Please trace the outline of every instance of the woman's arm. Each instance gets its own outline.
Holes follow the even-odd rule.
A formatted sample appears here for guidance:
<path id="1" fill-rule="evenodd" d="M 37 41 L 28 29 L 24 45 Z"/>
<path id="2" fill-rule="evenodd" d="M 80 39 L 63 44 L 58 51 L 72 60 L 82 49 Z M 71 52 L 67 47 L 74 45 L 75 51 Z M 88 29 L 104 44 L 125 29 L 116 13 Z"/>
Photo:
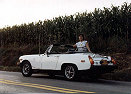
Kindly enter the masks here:
<path id="1" fill-rule="evenodd" d="M 89 46 L 88 42 L 87 41 L 86 46 L 88 50 L 88 51 L 92 53 Z"/>
<path id="2" fill-rule="evenodd" d="M 75 44 L 72 46 L 75 48 L 78 46 Z"/>

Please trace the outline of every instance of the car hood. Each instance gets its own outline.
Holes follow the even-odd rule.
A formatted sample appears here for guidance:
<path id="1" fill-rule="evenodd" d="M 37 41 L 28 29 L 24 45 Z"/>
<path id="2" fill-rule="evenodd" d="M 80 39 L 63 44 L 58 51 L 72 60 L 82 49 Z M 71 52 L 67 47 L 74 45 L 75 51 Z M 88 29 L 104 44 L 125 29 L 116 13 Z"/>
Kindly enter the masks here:
<path id="1" fill-rule="evenodd" d="M 31 55 L 24 55 L 19 57 L 22 58 L 30 58 L 33 57 L 31 58 L 39 56 L 39 54 L 35 54 Z"/>

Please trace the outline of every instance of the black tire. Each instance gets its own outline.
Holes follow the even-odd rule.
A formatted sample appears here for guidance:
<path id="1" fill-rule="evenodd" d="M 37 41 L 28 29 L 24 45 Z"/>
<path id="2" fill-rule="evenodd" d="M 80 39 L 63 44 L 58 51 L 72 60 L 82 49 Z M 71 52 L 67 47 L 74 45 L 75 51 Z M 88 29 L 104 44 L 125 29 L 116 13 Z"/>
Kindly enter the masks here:
<path id="1" fill-rule="evenodd" d="M 78 74 L 78 70 L 76 66 L 74 65 L 66 65 L 63 69 L 63 74 L 66 80 L 75 80 L 76 79 Z"/>
<path id="2" fill-rule="evenodd" d="M 33 71 L 32 70 L 31 64 L 28 62 L 24 62 L 22 65 L 21 71 L 23 76 L 26 77 L 30 77 L 31 76 Z"/>

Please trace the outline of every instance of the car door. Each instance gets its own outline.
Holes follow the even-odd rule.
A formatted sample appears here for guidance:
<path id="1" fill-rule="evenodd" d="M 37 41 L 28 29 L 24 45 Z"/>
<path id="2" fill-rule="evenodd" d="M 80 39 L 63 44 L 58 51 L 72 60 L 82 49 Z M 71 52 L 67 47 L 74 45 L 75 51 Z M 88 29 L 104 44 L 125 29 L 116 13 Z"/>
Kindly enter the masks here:
<path id="1" fill-rule="evenodd" d="M 29 61 L 31 64 L 33 69 L 41 69 L 41 61 L 40 63 L 41 60 L 40 55 L 32 55 L 28 58 L 29 60 Z"/>
<path id="2" fill-rule="evenodd" d="M 59 54 L 48 54 L 50 55 L 44 54 L 46 55 L 42 55 L 41 58 L 42 69 L 44 69 L 49 70 L 47 69 L 54 70 L 55 69 L 58 62 L 59 56 Z"/>

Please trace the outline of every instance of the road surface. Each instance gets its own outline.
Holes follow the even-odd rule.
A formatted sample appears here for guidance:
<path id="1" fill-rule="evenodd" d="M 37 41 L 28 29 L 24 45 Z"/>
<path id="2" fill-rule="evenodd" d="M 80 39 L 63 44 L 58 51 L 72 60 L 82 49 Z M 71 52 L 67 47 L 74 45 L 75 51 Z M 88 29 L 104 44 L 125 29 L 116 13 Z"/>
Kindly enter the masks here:
<path id="1" fill-rule="evenodd" d="M 54 78 L 54 79 L 49 78 L 47 75 L 39 74 L 34 74 L 30 77 L 24 77 L 18 72 L 10 72 L 0 71 L 0 93 L 86 93 L 103 94 L 112 94 L 110 93 L 117 94 L 127 94 L 131 93 L 131 82 L 114 81 L 108 80 L 103 80 L 101 79 L 96 81 L 92 81 L 88 79 L 79 79 L 79 81 L 66 81 L 62 78 L 64 77 L 59 77 L 59 76 Z"/>

